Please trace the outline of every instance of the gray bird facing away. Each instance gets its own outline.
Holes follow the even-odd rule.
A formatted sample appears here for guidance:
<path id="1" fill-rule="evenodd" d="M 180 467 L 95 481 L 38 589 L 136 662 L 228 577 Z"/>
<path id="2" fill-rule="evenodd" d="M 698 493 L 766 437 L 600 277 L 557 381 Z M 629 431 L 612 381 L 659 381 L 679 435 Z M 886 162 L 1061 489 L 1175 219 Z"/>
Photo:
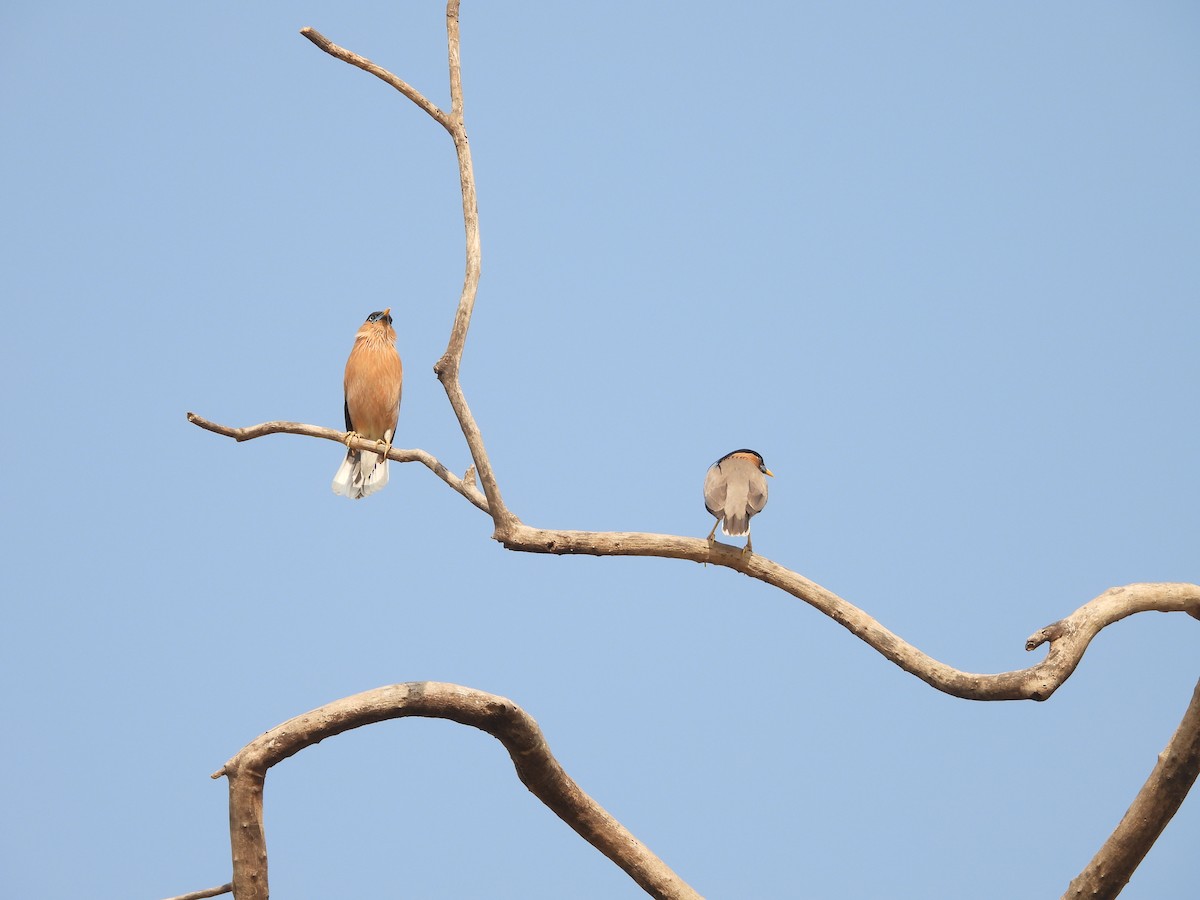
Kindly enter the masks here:
<path id="1" fill-rule="evenodd" d="M 706 540 L 713 543 L 717 526 L 721 525 L 724 534 L 730 536 L 747 535 L 747 543 L 742 553 L 752 553 L 750 534 L 750 519 L 766 506 L 768 492 L 765 476 L 773 476 L 759 453 L 748 449 L 739 449 L 725 455 L 709 468 L 704 485 L 705 507 L 717 520 Z"/>

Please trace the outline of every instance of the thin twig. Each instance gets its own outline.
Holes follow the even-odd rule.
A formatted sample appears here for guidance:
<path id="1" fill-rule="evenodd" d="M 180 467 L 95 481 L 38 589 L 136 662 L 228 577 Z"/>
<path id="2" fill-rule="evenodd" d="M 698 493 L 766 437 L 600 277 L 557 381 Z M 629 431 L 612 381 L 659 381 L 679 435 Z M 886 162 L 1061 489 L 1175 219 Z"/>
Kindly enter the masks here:
<path id="1" fill-rule="evenodd" d="M 696 900 L 701 896 L 578 786 L 555 759 L 537 723 L 515 703 L 503 697 L 454 684 L 421 682 L 386 686 L 341 699 L 279 724 L 245 746 L 211 777 L 229 779 L 231 836 L 233 846 L 235 895 L 238 900 L 262 900 L 268 896 L 268 876 L 262 798 L 268 768 L 325 739 L 362 726 L 404 717 L 428 717 L 445 719 L 478 728 L 499 740 L 509 753 L 521 782 L 576 832 L 625 871 L 651 896 L 676 900 Z"/>
<path id="2" fill-rule="evenodd" d="M 449 116 L 416 89 L 394 74 L 367 59 L 332 42 L 319 32 L 309 26 L 299 30 L 301 34 L 326 53 L 372 74 L 402 93 L 444 127 L 450 130 Z"/>
<path id="3" fill-rule="evenodd" d="M 190 411 L 187 415 L 188 420 L 199 427 L 214 433 L 233 438 L 239 442 L 245 441 L 272 434 L 293 434 L 324 439 L 346 444 L 348 433 L 325 427 L 286 421 L 273 421 L 245 427 L 233 427 L 210 421 Z M 428 452 L 418 449 L 403 449 L 393 447 L 386 455 L 388 459 L 403 463 L 408 462 L 418 462 L 424 465 L 439 478 L 483 512 L 488 513 L 488 505 L 485 497 L 475 485 L 472 478 L 459 478 Z M 361 450 L 379 451 L 379 442 L 356 436 L 347 446 Z"/>
<path id="4" fill-rule="evenodd" d="M 169 898 L 166 900 L 204 900 L 208 898 L 219 896 L 226 893 L 231 893 L 233 889 L 233 883 L 228 883 L 218 887 L 207 889 Z"/>
<path id="5" fill-rule="evenodd" d="M 1085 869 L 1070 884 L 1062 900 L 1110 900 L 1117 897 L 1176 812 L 1200 774 L 1200 682 L 1197 682 L 1191 701 L 1178 728 L 1162 753 L 1150 775 L 1119 824 Z"/>

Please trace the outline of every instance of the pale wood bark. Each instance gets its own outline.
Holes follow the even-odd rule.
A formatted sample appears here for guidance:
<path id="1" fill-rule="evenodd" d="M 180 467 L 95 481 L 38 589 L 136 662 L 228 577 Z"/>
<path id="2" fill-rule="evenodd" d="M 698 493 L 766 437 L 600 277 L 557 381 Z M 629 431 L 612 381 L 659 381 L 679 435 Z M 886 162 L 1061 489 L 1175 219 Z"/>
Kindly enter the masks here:
<path id="1" fill-rule="evenodd" d="M 218 887 L 207 889 L 167 898 L 165 900 L 204 900 L 232 892 L 233 888 L 232 883 L 228 883 Z"/>
<path id="2" fill-rule="evenodd" d="M 1062 900 L 1109 900 L 1118 896 L 1177 810 L 1200 774 L 1200 681 L 1198 681 L 1189 705 L 1179 727 L 1158 759 L 1154 769 L 1115 830 L 1088 865 L 1069 886 Z"/>
<path id="3" fill-rule="evenodd" d="M 231 437 L 240 442 L 272 434 L 292 434 L 331 440 L 361 450 L 380 451 L 379 442 L 356 436 L 347 443 L 348 433 L 325 427 L 285 421 L 274 421 L 248 427 L 232 427 L 210 421 L 190 411 L 187 415 L 188 420 L 199 427 L 220 435 Z M 489 512 L 487 499 L 474 483 L 474 466 L 470 467 L 461 478 L 453 474 L 431 454 L 419 449 L 403 449 L 393 447 L 386 455 L 388 459 L 400 462 L 420 462 L 453 489 L 482 511 Z"/>
<path id="4" fill-rule="evenodd" d="M 640 533 L 609 533 L 536 529 L 518 523 L 498 534 L 498 539 L 509 549 L 567 555 L 658 556 L 724 566 L 784 590 L 828 616 L 905 671 L 947 694 L 971 700 L 1046 700 L 1075 670 L 1092 639 L 1105 627 L 1138 612 L 1185 612 L 1200 620 L 1200 586 L 1187 583 L 1134 584 L 1109 589 L 1062 619 L 1037 631 L 1024 642 L 1027 652 L 1049 642 L 1047 657 L 1030 667 L 997 674 L 979 674 L 962 671 L 934 659 L 905 641 L 863 611 L 822 586 L 758 554 L 744 554 L 738 548 L 697 538 Z"/>

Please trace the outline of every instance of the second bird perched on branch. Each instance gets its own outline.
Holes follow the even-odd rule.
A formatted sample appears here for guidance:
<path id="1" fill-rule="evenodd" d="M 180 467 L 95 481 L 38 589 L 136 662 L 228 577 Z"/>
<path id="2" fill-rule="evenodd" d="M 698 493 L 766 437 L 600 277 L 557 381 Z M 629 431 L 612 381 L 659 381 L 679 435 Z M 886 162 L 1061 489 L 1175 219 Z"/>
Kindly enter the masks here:
<path id="1" fill-rule="evenodd" d="M 333 492 L 357 500 L 379 490 L 388 483 L 388 462 L 386 458 L 395 436 L 401 399 L 403 374 L 402 363 L 395 346 L 396 337 L 389 308 L 371 313 L 358 331 L 345 368 L 344 383 L 346 440 L 347 446 L 355 436 L 379 441 L 379 450 L 375 452 L 350 448 L 332 483 Z"/>
<path id="2" fill-rule="evenodd" d="M 704 485 L 705 507 L 717 520 L 706 540 L 713 542 L 717 526 L 721 525 L 723 533 L 729 536 L 747 535 L 747 543 L 742 553 L 752 553 L 750 534 L 750 519 L 765 507 L 767 500 L 767 484 L 764 476 L 773 476 L 759 453 L 748 449 L 739 449 L 726 454 L 709 468 Z"/>

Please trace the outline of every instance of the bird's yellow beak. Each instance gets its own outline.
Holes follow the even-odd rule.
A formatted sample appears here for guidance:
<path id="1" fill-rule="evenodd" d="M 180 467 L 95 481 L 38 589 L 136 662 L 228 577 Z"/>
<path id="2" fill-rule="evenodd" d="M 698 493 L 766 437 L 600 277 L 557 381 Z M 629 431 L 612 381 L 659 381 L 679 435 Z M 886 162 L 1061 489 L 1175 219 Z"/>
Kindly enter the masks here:
<path id="1" fill-rule="evenodd" d="M 385 309 L 383 315 L 385 316 L 389 316 L 390 314 L 390 307 Z"/>
<path id="2" fill-rule="evenodd" d="M 764 473 L 768 476 L 774 477 L 773 473 L 772 471 L 768 469 L 764 469 Z"/>

